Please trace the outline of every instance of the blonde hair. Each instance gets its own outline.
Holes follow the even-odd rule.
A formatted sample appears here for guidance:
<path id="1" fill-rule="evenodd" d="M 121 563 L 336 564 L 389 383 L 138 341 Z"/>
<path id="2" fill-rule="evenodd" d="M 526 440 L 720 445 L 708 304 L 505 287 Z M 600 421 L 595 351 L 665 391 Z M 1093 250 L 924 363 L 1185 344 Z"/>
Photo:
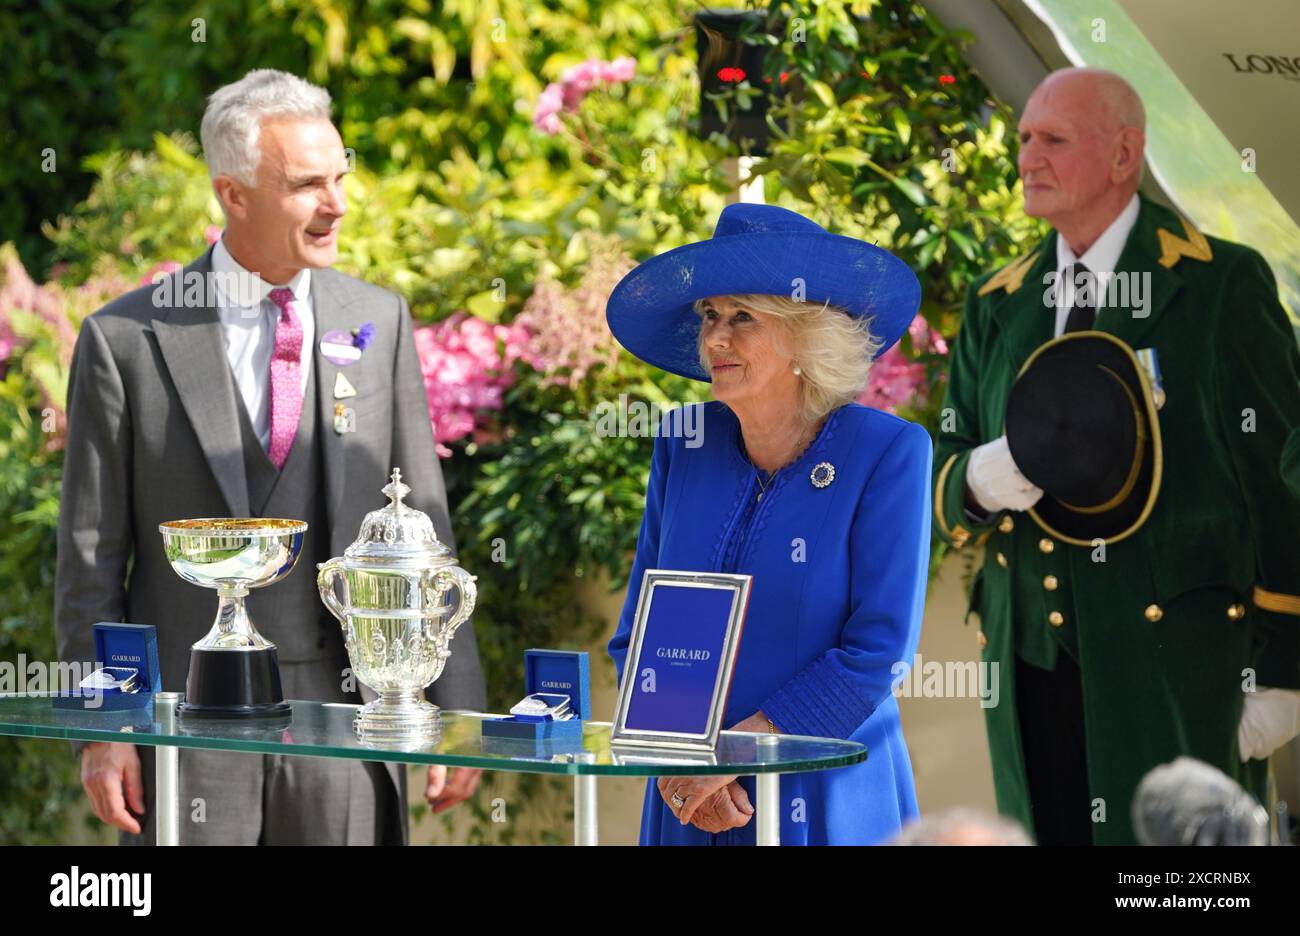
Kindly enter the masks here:
<path id="1" fill-rule="evenodd" d="M 793 349 L 793 362 L 801 371 L 801 409 L 805 424 L 814 425 L 836 408 L 854 400 L 866 388 L 873 359 L 885 342 L 871 333 L 869 320 L 852 315 L 839 306 L 809 301 L 796 301 L 780 295 L 760 294 L 734 294 L 729 298 L 746 308 L 774 316 L 784 327 Z M 709 361 L 701 329 L 698 347 L 702 366 L 708 373 Z M 696 312 L 703 317 L 705 298 L 693 303 Z"/>

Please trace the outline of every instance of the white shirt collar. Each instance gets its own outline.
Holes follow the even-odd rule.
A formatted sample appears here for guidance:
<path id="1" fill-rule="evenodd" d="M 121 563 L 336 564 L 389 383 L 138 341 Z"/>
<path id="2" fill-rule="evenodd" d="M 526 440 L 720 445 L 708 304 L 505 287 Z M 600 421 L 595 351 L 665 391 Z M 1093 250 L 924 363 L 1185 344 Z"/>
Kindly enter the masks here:
<path id="1" fill-rule="evenodd" d="M 215 294 L 224 307 L 249 308 L 258 306 L 277 285 L 268 283 L 259 276 L 249 271 L 236 261 L 224 244 L 224 239 L 219 239 L 214 246 L 212 256 L 212 271 L 218 275 L 215 281 Z M 303 268 L 286 285 L 290 288 L 299 303 L 304 303 L 310 295 L 310 268 Z M 239 295 L 232 295 L 224 288 L 230 276 L 238 277 L 238 286 L 234 291 Z"/>
<path id="2" fill-rule="evenodd" d="M 1134 194 L 1126 206 L 1086 251 L 1082 257 L 1077 257 L 1063 236 L 1058 232 L 1056 240 L 1057 252 L 1057 268 L 1058 274 L 1071 264 L 1081 262 L 1092 274 L 1103 275 L 1114 273 L 1129 235 L 1137 220 L 1140 204 L 1138 196 Z"/>

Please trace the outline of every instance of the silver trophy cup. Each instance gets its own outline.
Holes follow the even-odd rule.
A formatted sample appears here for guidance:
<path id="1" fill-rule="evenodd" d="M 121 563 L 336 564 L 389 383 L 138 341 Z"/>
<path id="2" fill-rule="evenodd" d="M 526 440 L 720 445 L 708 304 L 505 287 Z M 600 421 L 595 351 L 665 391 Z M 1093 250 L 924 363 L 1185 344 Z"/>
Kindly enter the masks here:
<path id="1" fill-rule="evenodd" d="M 442 728 L 437 708 L 423 698 L 423 690 L 440 676 L 450 653 L 450 643 L 457 629 L 471 616 L 476 600 L 475 578 L 457 565 L 449 549 L 438 541 L 428 515 L 401 502 L 411 489 L 401 482 L 400 469 L 394 469 L 390 484 L 383 488 L 391 503 L 366 515 L 358 539 L 340 556 L 319 565 L 317 583 L 323 603 L 340 622 L 352 669 L 358 679 L 379 696 L 361 708 L 353 724 L 361 739 L 383 743 L 422 743 L 438 740 Z"/>
<path id="2" fill-rule="evenodd" d="M 275 645 L 257 632 L 243 602 L 250 590 L 275 583 L 291 573 L 299 556 L 308 524 L 297 520 L 260 518 L 174 520 L 160 525 L 165 554 L 172 567 L 185 581 L 218 591 L 218 610 L 211 630 L 192 646 L 185 701 L 177 712 L 190 717 L 242 718 L 288 715 L 292 709 L 283 697 Z"/>

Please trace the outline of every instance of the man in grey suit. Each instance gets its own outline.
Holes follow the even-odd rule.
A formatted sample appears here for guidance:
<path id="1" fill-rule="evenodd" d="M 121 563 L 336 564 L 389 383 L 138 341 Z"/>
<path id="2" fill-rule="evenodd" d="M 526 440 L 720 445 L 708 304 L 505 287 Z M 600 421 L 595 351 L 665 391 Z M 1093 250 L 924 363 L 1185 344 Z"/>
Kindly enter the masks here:
<path id="1" fill-rule="evenodd" d="M 164 688 L 178 691 L 185 683 L 191 645 L 211 628 L 214 594 L 181 581 L 164 557 L 158 523 L 193 517 L 287 517 L 309 522 L 300 564 L 284 581 L 249 594 L 247 608 L 260 631 L 277 645 L 285 698 L 359 703 L 338 625 L 318 599 L 315 565 L 341 553 L 357 535 L 364 515 L 385 502 L 379 491 L 396 465 L 413 490 L 407 501 L 430 515 L 440 540 L 455 548 L 408 306 L 402 297 L 328 269 L 337 259 L 347 161 L 340 136 L 330 120 L 328 92 L 282 71 L 257 70 L 212 94 L 202 124 L 202 145 L 227 224 L 222 240 L 172 279 L 128 293 L 86 319 L 77 342 L 68 393 L 68 434 L 59 528 L 55 620 L 63 660 L 90 660 L 93 623 L 119 621 L 157 625 Z M 398 765 L 183 749 L 180 753 L 181 843 L 404 843 L 407 839 L 405 773 Z M 92 742 L 81 749 L 82 782 L 98 817 L 122 830 L 122 842 L 154 841 L 152 748 Z M 451 643 L 451 658 L 429 697 L 443 707 L 483 710 L 485 694 L 472 623 L 464 624 Z M 467 798 L 477 786 L 479 771 L 430 769 L 425 795 L 437 812 Z"/>

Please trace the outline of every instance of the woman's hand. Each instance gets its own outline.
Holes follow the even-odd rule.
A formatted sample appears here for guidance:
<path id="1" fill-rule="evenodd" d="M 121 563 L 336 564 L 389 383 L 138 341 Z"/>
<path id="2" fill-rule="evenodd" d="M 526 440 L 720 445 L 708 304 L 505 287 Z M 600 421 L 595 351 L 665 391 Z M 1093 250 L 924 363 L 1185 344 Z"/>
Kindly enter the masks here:
<path id="1" fill-rule="evenodd" d="M 668 808 L 678 817 L 682 825 L 689 824 L 697 809 L 719 791 L 725 791 L 727 785 L 736 780 L 736 776 L 672 776 L 658 778 L 657 787 Z M 674 801 L 674 795 L 684 802 L 680 807 Z"/>
<path id="2" fill-rule="evenodd" d="M 744 789 L 736 779 L 704 800 L 695 811 L 690 823 L 705 832 L 717 833 L 744 826 L 749 822 L 754 810 Z"/>
<path id="3" fill-rule="evenodd" d="M 658 777 L 657 787 L 665 803 L 683 825 L 692 824 L 706 832 L 718 832 L 746 825 L 754 811 L 746 793 L 734 776 L 674 777 Z M 735 725 L 728 730 L 756 733 L 769 733 L 769 719 L 760 710 Z M 674 794 L 684 803 L 679 807 L 674 801 Z"/>
<path id="4" fill-rule="evenodd" d="M 731 727 L 729 730 L 757 733 L 769 733 L 769 721 L 766 715 L 761 711 L 759 711 Z"/>

